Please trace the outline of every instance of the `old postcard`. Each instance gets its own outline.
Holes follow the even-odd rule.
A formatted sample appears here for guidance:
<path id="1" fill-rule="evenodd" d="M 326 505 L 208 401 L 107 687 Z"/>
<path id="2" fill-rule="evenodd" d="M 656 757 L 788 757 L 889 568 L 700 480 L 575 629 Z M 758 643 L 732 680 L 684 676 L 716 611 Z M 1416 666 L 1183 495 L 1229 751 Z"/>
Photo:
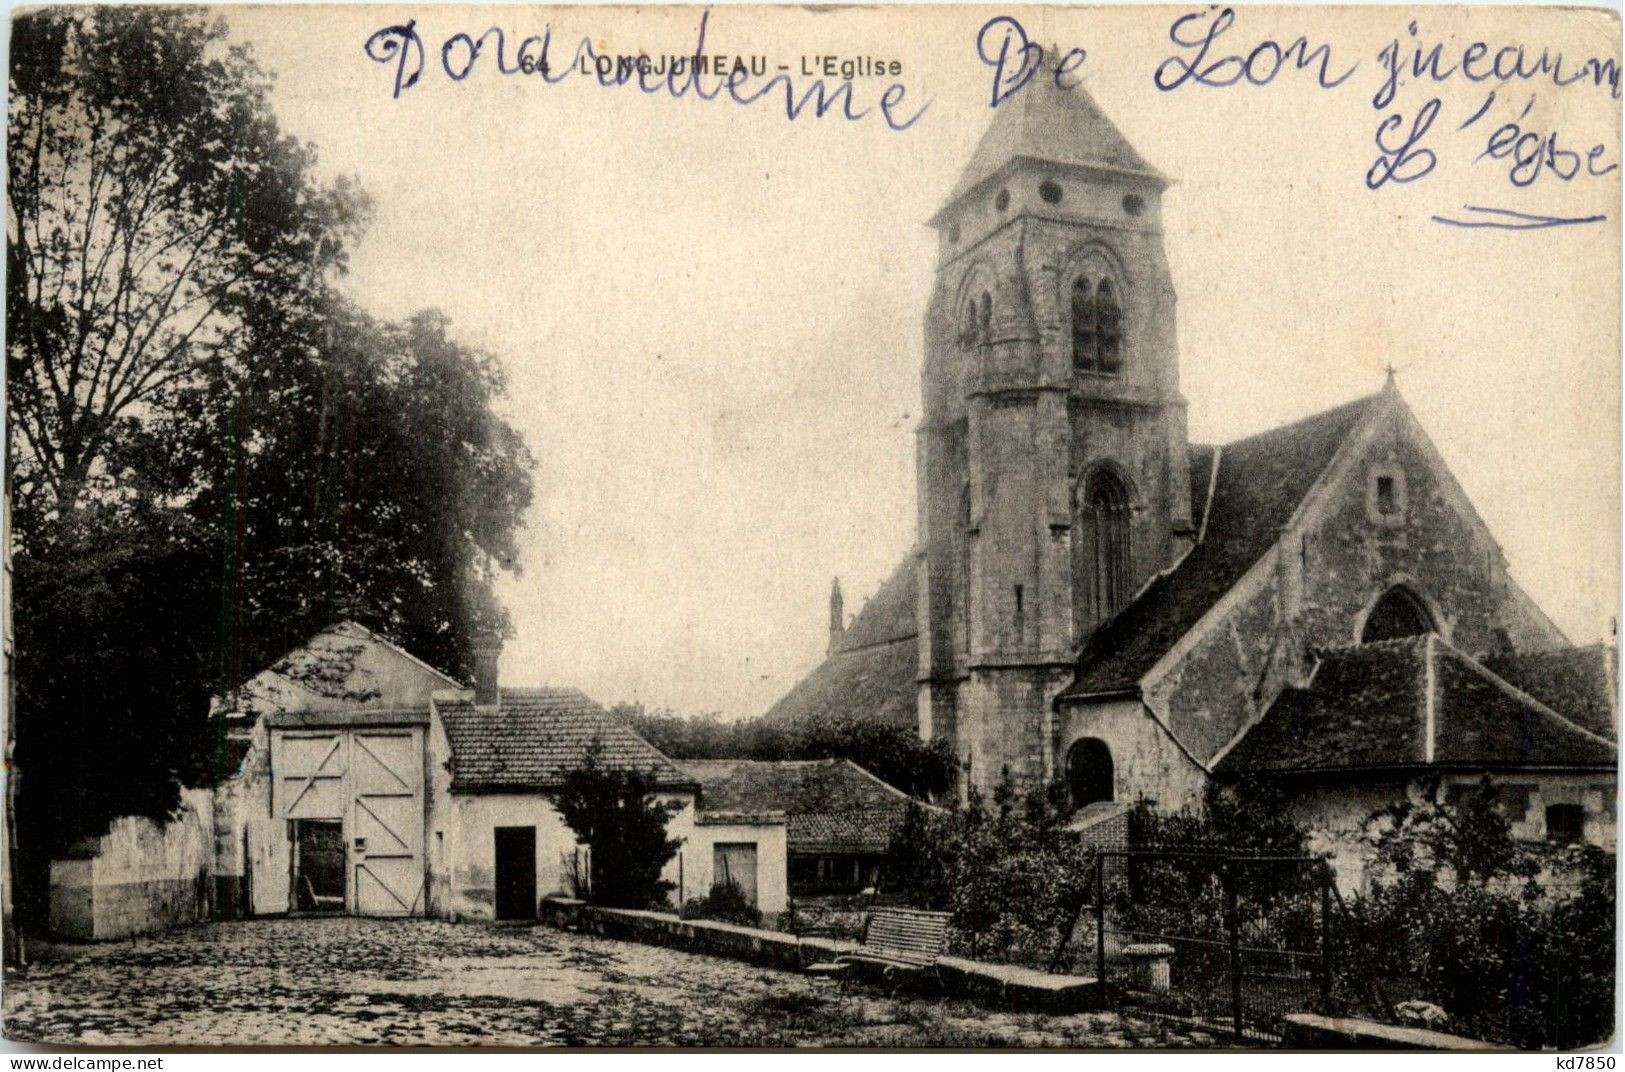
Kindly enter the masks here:
<path id="1" fill-rule="evenodd" d="M 158 1046 L 1586 1049 L 1614 1039 L 1620 444 L 1620 17 L 1608 9 L 1529 7 L 558 7 L 378 6 L 40 6 L 11 14 L 7 148 L 5 1037 L 23 1045 Z"/>

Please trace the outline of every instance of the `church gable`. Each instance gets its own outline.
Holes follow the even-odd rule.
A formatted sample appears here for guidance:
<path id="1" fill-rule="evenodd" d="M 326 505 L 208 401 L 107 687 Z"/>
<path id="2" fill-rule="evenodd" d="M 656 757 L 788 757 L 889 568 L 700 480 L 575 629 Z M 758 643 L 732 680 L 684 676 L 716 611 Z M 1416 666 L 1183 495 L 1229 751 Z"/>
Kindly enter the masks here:
<path id="1" fill-rule="evenodd" d="M 1286 687 L 1303 683 L 1312 668 L 1312 652 L 1435 630 L 1473 654 L 1550 649 L 1566 641 L 1509 577 L 1499 547 L 1392 385 L 1382 393 L 1219 449 L 1218 469 L 1195 549 L 1087 641 L 1076 681 L 1061 697 L 1063 703 L 1137 692 L 1178 743 L 1203 764 L 1226 752 Z"/>
<path id="2" fill-rule="evenodd" d="M 1279 533 L 1374 399 L 1369 397 L 1290 425 L 1218 448 L 1203 448 L 1192 453 L 1191 487 L 1200 542 L 1176 567 L 1155 578 L 1129 606 L 1090 637 L 1079 657 L 1077 678 L 1061 699 L 1080 699 L 1134 689 L 1196 627 L 1274 545 Z M 1211 458 L 1218 453 L 1216 473 Z"/>
<path id="3" fill-rule="evenodd" d="M 1299 629 L 1308 645 L 1332 647 L 1381 638 L 1383 600 L 1392 592 L 1402 593 L 1417 608 L 1423 623 L 1471 654 L 1546 650 L 1568 644 L 1566 639 L 1511 579 L 1500 546 L 1397 391 L 1391 389 L 1358 451 L 1346 458 L 1300 526 L 1296 573 L 1303 575 L 1293 603 Z"/>

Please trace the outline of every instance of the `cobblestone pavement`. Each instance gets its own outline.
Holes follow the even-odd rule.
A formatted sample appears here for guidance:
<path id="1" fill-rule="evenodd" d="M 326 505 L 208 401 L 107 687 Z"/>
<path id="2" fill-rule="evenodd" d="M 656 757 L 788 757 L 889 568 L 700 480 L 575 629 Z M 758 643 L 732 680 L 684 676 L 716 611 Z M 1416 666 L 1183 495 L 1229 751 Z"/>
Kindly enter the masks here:
<path id="1" fill-rule="evenodd" d="M 888 996 L 723 959 L 548 929 L 347 918 L 257 921 L 217 924 L 113 943 L 48 948 L 29 967 L 7 973 L 3 995 L 4 1033 L 13 1040 L 61 1044 L 192 1046 L 248 1045 L 589 1046 L 1163 1047 L 1215 1045 L 1212 1037 L 1106 1012 L 1059 1017 L 996 1013 L 968 1004 Z"/>

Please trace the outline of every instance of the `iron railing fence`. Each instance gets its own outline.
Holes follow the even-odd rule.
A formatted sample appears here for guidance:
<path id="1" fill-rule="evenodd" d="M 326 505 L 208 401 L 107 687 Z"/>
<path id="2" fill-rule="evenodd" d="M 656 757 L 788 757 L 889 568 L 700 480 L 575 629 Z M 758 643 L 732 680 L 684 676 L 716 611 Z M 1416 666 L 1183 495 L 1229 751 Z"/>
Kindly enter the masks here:
<path id="1" fill-rule="evenodd" d="M 1328 940 L 1331 906 L 1330 877 L 1321 859 L 1296 856 L 1268 857 L 1179 850 L 1110 850 L 1097 853 L 1095 867 L 1093 958 L 1097 977 L 1120 1004 L 1147 1013 L 1177 1017 L 1248 1040 L 1266 1042 L 1279 1039 L 1286 1015 L 1329 1008 L 1332 974 Z"/>

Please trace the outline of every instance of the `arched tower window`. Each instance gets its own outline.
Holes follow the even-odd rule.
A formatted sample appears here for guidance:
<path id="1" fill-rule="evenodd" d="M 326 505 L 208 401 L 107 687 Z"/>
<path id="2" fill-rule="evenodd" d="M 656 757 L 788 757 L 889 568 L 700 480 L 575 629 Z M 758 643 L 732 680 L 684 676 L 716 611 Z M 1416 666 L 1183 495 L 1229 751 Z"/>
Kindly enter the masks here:
<path id="1" fill-rule="evenodd" d="M 978 311 L 978 342 L 982 345 L 986 345 L 991 342 L 991 301 L 990 294 L 985 291 L 980 296 Z"/>
<path id="2" fill-rule="evenodd" d="M 1385 593 L 1372 609 L 1363 626 L 1360 638 L 1362 644 L 1425 634 L 1436 631 L 1432 616 L 1419 598 L 1403 586 L 1396 586 Z"/>
<path id="3" fill-rule="evenodd" d="M 1112 375 L 1121 372 L 1123 351 L 1122 316 L 1117 291 L 1110 279 L 1103 278 L 1093 285 L 1087 277 L 1080 276 L 1074 281 L 1071 293 L 1071 312 L 1074 368 L 1080 371 Z"/>
<path id="4" fill-rule="evenodd" d="M 1073 806 L 1080 809 L 1088 804 L 1114 800 L 1114 774 L 1111 753 L 1104 741 L 1096 738 L 1083 738 L 1072 745 L 1067 754 L 1067 768 L 1068 786 Z"/>
<path id="5" fill-rule="evenodd" d="M 1121 478 L 1109 469 L 1102 469 L 1091 477 L 1080 500 L 1079 579 L 1087 585 L 1087 606 L 1091 615 L 1083 624 L 1086 628 L 1100 623 L 1122 608 L 1128 602 L 1132 577 L 1130 528 L 1131 506 L 1128 490 Z"/>

